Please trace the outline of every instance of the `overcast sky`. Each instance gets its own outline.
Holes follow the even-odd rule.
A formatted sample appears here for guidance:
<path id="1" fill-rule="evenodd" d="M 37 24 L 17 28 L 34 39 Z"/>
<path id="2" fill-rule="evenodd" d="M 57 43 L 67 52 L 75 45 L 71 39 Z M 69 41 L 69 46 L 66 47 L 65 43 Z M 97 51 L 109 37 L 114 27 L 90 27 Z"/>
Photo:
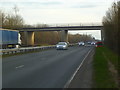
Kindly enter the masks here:
<path id="1" fill-rule="evenodd" d="M 7 12 L 13 12 L 13 10 L 12 8 L 16 5 L 19 9 L 19 13 L 24 19 L 26 24 L 35 24 L 39 23 L 50 24 L 68 24 L 91 23 L 102 22 L 102 19 L 109 7 L 111 7 L 112 3 L 118 0 L 0 0 L 0 8 Z M 99 37 L 100 39 L 100 34 Z"/>

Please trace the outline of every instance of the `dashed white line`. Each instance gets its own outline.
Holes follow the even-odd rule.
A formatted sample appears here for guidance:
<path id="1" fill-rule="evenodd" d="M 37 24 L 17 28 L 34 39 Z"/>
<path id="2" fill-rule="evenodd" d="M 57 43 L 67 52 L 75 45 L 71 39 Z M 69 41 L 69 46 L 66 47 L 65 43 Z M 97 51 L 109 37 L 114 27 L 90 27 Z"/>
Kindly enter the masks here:
<path id="1" fill-rule="evenodd" d="M 17 66 L 16 69 L 24 67 L 24 65 L 19 65 L 21 66 Z"/>

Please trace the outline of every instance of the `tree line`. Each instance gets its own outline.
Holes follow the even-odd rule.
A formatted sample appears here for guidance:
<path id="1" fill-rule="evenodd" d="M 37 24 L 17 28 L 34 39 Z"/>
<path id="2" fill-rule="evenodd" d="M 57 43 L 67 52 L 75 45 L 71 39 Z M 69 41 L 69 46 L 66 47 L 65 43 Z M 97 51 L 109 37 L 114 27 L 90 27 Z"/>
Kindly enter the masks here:
<path id="1" fill-rule="evenodd" d="M 119 54 L 120 54 L 120 53 L 118 53 L 118 48 L 120 45 L 120 40 L 119 42 L 120 38 L 120 1 L 116 2 L 114 2 L 111 7 L 112 8 L 109 8 L 107 12 L 106 11 L 106 15 L 103 17 L 103 25 L 104 37 L 105 35 L 104 40 L 104 44 L 110 48 L 111 50 Z"/>
<path id="2" fill-rule="evenodd" d="M 19 15 L 19 10 L 17 6 L 16 5 L 13 9 L 13 13 L 6 13 L 2 10 L 0 10 L 0 22 L 1 20 L 0 25 L 0 27 L 7 29 L 11 29 L 15 30 L 13 29 L 24 28 L 32 28 L 37 27 L 35 28 L 42 27 L 49 27 L 49 25 L 45 24 L 39 24 L 33 25 L 25 24 L 25 22 L 22 16 Z M 35 45 L 51 45 L 55 44 L 59 42 L 61 37 L 60 36 L 60 32 L 55 31 L 53 32 L 54 31 L 48 32 L 44 32 L 45 31 L 41 32 L 35 32 Z M 83 41 L 92 40 L 92 37 L 89 35 L 84 35 L 76 34 L 74 35 L 69 33 L 68 36 L 68 41 L 71 43 L 76 43 L 80 41 Z M 24 41 L 24 33 L 21 33 L 21 40 Z"/>

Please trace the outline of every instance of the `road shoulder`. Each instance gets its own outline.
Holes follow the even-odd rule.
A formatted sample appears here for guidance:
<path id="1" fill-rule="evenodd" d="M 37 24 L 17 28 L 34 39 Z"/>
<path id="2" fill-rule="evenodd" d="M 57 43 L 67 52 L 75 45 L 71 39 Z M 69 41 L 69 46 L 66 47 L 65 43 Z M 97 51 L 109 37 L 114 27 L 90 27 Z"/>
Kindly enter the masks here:
<path id="1" fill-rule="evenodd" d="M 95 52 L 95 50 L 94 48 L 85 60 L 83 64 L 76 74 L 75 76 L 69 85 L 68 89 L 69 88 L 92 88 L 93 80 L 92 82 L 93 68 L 92 64 L 93 60 L 93 56 Z"/>

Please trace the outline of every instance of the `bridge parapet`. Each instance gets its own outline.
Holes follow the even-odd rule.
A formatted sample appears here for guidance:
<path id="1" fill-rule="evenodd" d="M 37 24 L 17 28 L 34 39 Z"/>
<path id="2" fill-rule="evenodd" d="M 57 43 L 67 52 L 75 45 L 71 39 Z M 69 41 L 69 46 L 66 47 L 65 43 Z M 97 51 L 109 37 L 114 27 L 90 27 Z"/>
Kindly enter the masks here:
<path id="1" fill-rule="evenodd" d="M 60 24 L 62 23 L 56 24 L 48 24 L 49 27 L 60 27 L 73 26 L 102 26 L 102 23 L 98 22 L 94 23 L 64 23 Z"/>

